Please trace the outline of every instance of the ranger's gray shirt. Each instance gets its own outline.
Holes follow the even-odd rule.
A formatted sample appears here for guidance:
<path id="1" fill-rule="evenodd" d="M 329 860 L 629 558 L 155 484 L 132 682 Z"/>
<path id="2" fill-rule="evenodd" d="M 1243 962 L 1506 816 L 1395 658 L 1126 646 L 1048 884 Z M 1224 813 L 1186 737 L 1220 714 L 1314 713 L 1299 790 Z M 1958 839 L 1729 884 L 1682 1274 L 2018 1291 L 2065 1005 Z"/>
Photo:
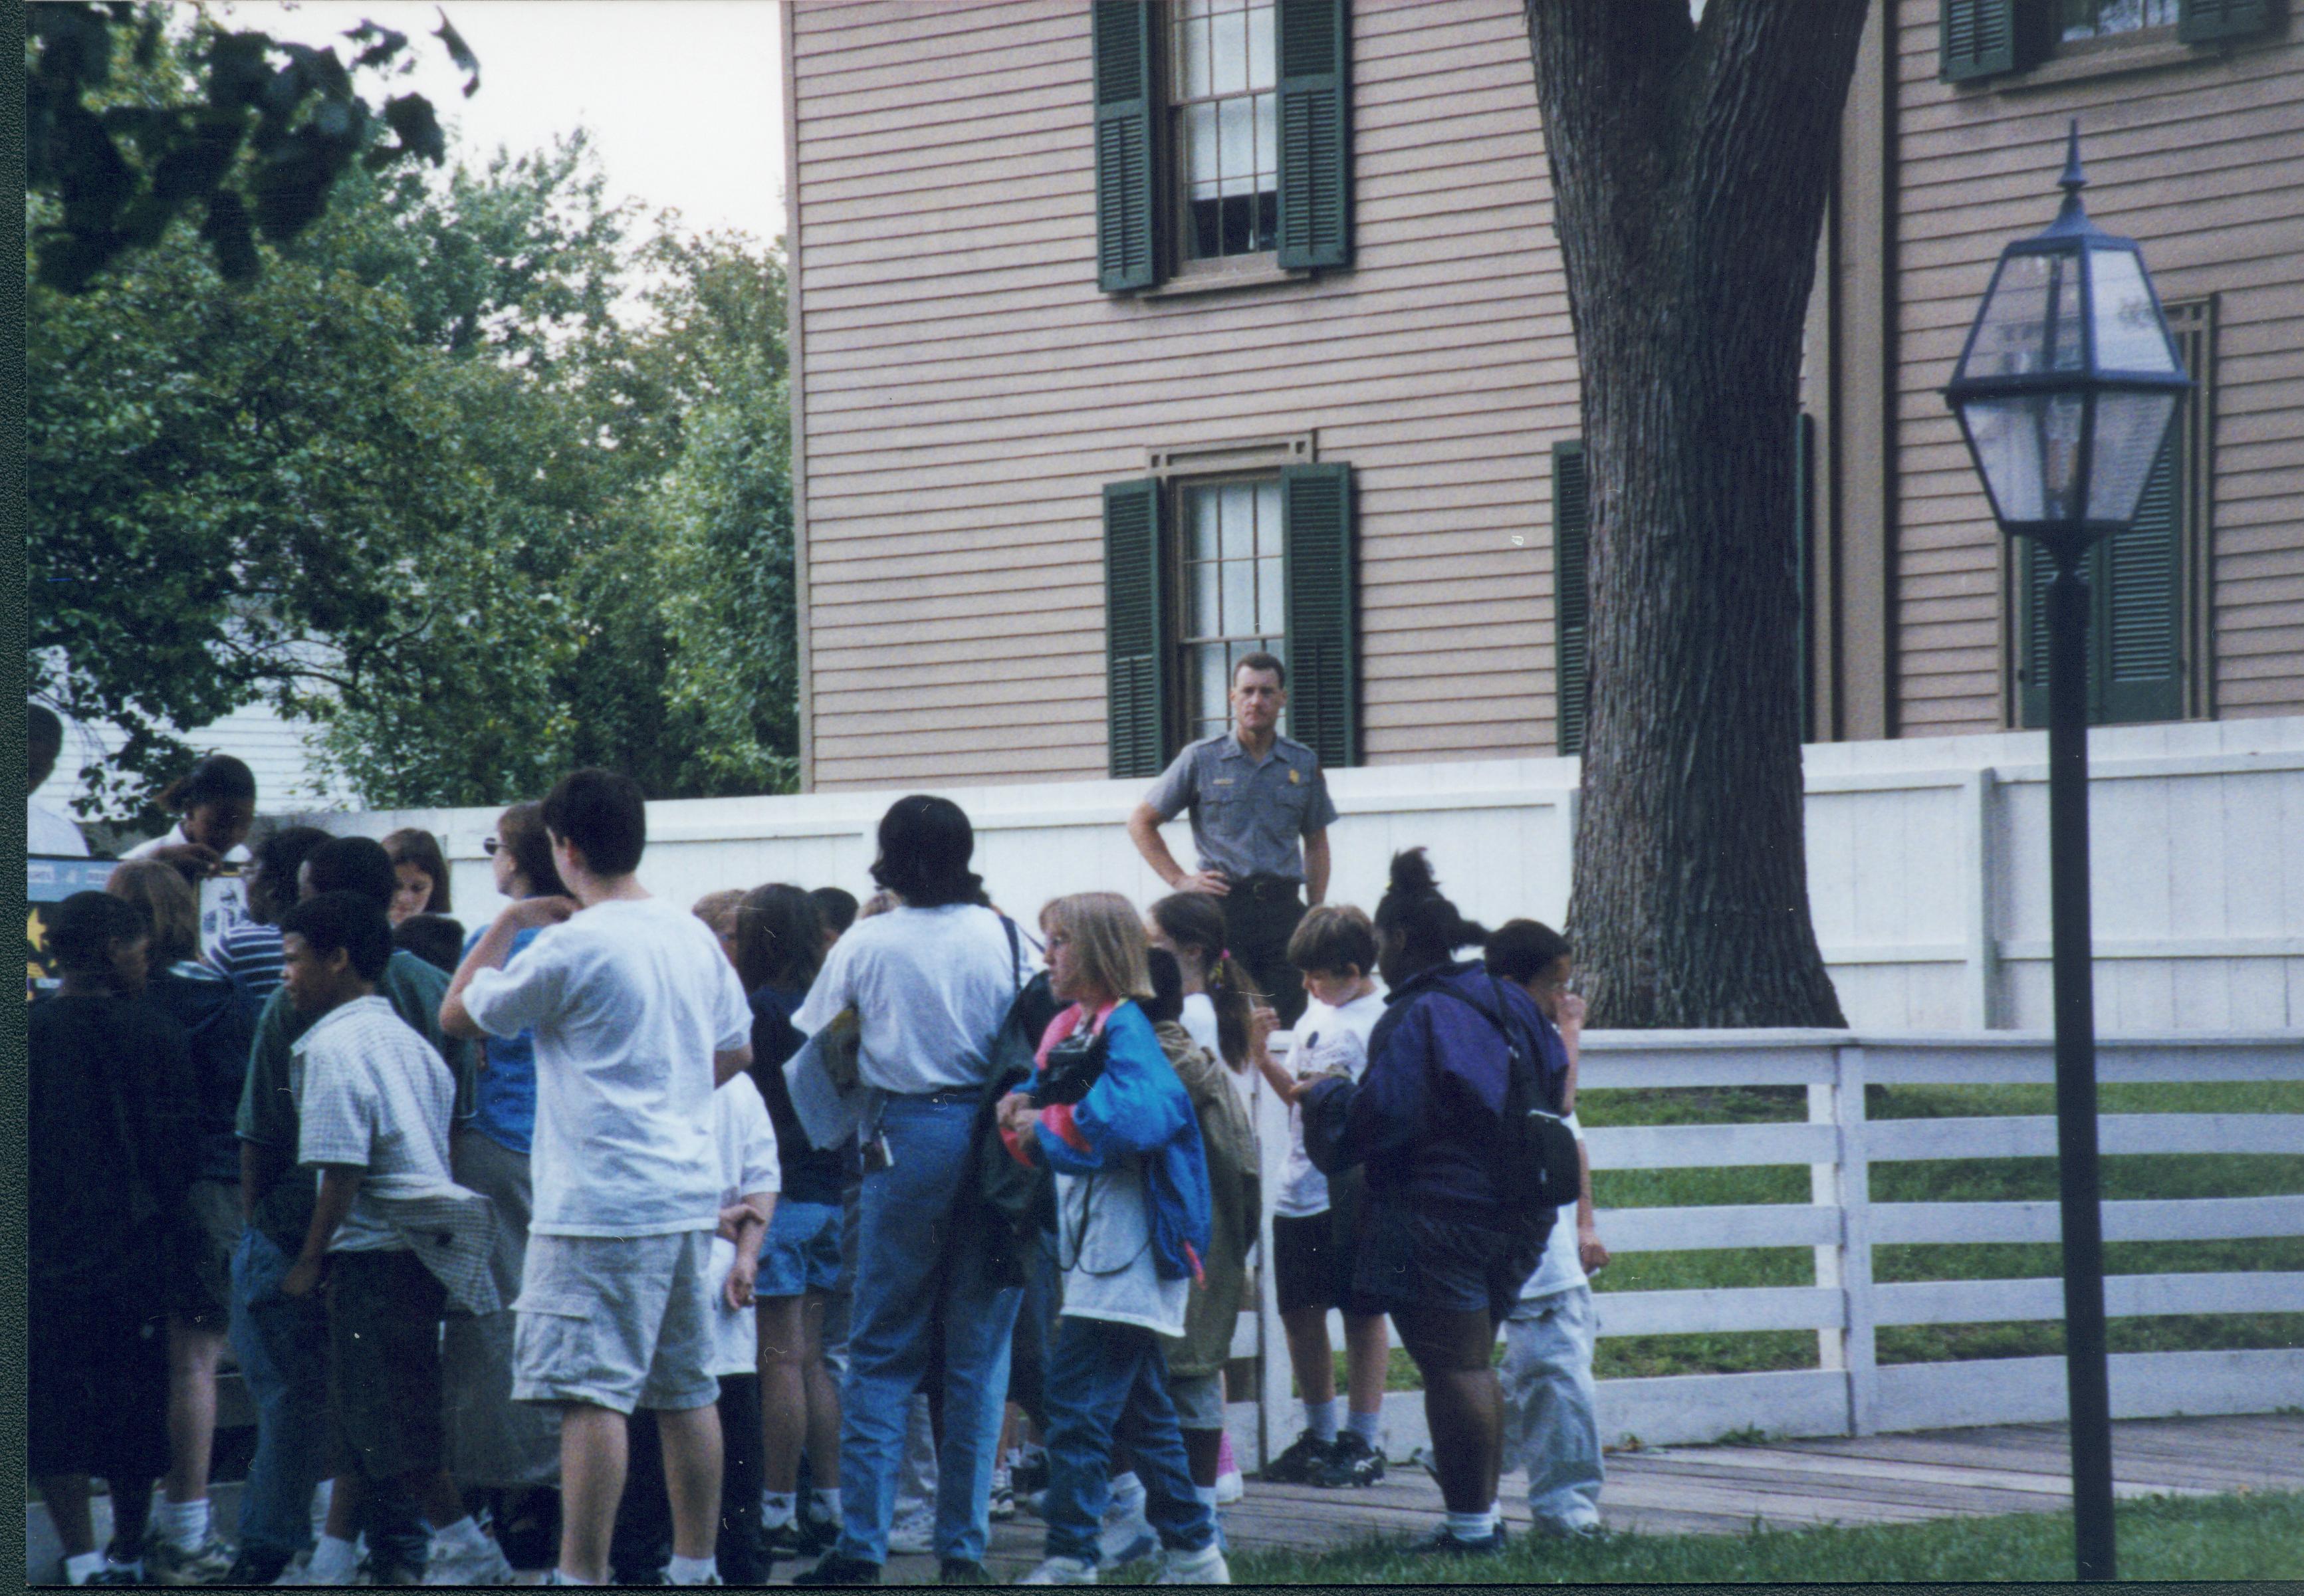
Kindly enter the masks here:
<path id="1" fill-rule="evenodd" d="M 1219 871 L 1235 880 L 1263 875 L 1303 881 L 1302 836 L 1329 826 L 1336 818 L 1316 754 L 1305 745 L 1280 736 L 1262 760 L 1252 760 L 1230 732 L 1188 744 L 1147 794 L 1145 800 L 1165 821 L 1188 810 L 1200 870 Z"/>

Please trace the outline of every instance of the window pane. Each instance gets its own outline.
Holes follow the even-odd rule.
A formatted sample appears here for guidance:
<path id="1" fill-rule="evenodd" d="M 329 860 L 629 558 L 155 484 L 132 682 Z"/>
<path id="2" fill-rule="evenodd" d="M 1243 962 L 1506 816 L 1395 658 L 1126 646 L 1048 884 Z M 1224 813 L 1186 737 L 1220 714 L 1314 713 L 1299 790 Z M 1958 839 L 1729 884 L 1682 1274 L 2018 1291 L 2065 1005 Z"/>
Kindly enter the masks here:
<path id="1" fill-rule="evenodd" d="M 1252 557 L 1255 551 L 1255 517 L 1257 484 L 1235 483 L 1224 485 L 1219 490 L 1222 497 L 1223 553 L 1227 559 Z"/>
<path id="2" fill-rule="evenodd" d="M 1282 518 L 1281 487 L 1276 480 L 1256 484 L 1257 553 L 1261 556 L 1277 557 L 1283 553 L 1281 530 Z"/>
<path id="3" fill-rule="evenodd" d="M 1186 107 L 1185 169 L 1191 184 L 1194 200 L 1215 200 L 1220 191 L 1216 183 L 1218 173 L 1217 103 L 1202 102 Z"/>
<path id="4" fill-rule="evenodd" d="M 1258 581 L 1258 630 L 1266 633 L 1280 633 L 1284 628 L 1284 596 L 1281 559 L 1265 558 L 1257 561 Z"/>
<path id="5" fill-rule="evenodd" d="M 1192 607 L 1187 624 L 1188 636 L 1216 635 L 1221 633 L 1220 582 L 1220 567 L 1215 561 L 1191 565 L 1190 599 Z"/>
<path id="6" fill-rule="evenodd" d="M 1247 560 L 1225 561 L 1220 567 L 1223 573 L 1223 631 L 1225 635 L 1251 632 L 1257 625 L 1254 595 L 1254 563 Z"/>
<path id="7" fill-rule="evenodd" d="M 1219 161 L 1225 195 L 1252 191 L 1255 166 L 1254 100 L 1240 98 L 1219 101 Z"/>
<path id="8" fill-rule="evenodd" d="M 1208 488 L 1194 488 L 1190 491 L 1187 518 L 1191 529 L 1190 558 L 1196 560 L 1215 559 L 1220 553 L 1218 529 L 1220 503 L 1217 492 Z"/>
<path id="9" fill-rule="evenodd" d="M 1270 89 L 1277 86 L 1274 25 L 1275 11 L 1271 4 L 1258 4 L 1249 12 L 1249 87 L 1252 89 Z"/>
<path id="10" fill-rule="evenodd" d="M 1209 91 L 1218 95 L 1237 94 L 1248 89 L 1248 30 L 1246 12 L 1232 12 L 1217 14 L 1207 25 L 1210 30 L 1213 64 Z"/>
<path id="11" fill-rule="evenodd" d="M 1252 103 L 1255 108 L 1255 168 L 1258 180 L 1256 185 L 1259 190 L 1274 189 L 1276 184 L 1278 133 L 1275 96 L 1269 93 L 1255 97 Z"/>
<path id="12" fill-rule="evenodd" d="M 1209 22 L 1201 18 L 1184 21 L 1180 30 L 1180 56 L 1178 80 L 1182 86 L 1184 98 L 1198 98 L 1210 93 L 1209 71 Z"/>
<path id="13" fill-rule="evenodd" d="M 1191 651 L 1190 658 L 1196 680 L 1192 695 L 1197 717 L 1203 723 L 1215 721 L 1219 730 L 1227 715 L 1224 644 L 1199 646 Z"/>

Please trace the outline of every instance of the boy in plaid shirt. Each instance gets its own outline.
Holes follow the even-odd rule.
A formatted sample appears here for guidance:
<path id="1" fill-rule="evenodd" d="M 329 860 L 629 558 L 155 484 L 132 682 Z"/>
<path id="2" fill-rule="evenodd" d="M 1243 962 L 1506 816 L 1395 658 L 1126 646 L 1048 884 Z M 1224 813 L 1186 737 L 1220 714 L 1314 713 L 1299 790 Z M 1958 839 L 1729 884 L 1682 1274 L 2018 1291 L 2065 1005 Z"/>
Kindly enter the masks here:
<path id="1" fill-rule="evenodd" d="M 411 1248 L 405 1204 L 455 1205 L 447 1155 L 454 1082 L 432 1048 L 374 991 L 393 949 L 386 915 L 365 895 L 339 891 L 305 900 L 283 917 L 284 984 L 295 1008 L 314 1021 L 294 1046 L 292 1082 L 301 1116 L 300 1162 L 318 1169 L 318 1198 L 302 1249 L 281 1287 L 289 1297 L 307 1296 L 325 1280 L 330 1337 L 327 1416 L 337 1474 L 326 1532 L 310 1566 L 311 1583 L 351 1583 L 353 1541 L 361 1515 L 413 1498 L 435 1529 L 430 1583 L 509 1583 L 511 1566 L 466 1511 L 445 1468 L 438 1331 L 449 1294 L 432 1260 Z M 485 1258 L 485 1238 L 466 1251 Z"/>

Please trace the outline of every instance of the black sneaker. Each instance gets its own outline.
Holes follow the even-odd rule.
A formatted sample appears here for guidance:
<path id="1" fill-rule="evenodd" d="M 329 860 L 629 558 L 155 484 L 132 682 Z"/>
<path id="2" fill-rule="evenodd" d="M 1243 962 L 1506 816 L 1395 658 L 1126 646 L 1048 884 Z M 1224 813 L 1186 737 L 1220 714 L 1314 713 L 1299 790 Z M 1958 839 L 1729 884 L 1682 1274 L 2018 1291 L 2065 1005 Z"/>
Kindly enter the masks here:
<path id="1" fill-rule="evenodd" d="M 874 1585 L 880 1582 L 881 1564 L 846 1557 L 834 1552 L 826 1556 L 814 1567 L 794 1576 L 791 1583 L 797 1585 L 824 1586 L 841 1585 Z"/>
<path id="2" fill-rule="evenodd" d="M 425 1583 L 423 1567 L 395 1558 L 379 1558 L 370 1556 L 359 1565 L 353 1583 L 373 1586 L 420 1586 Z"/>
<path id="3" fill-rule="evenodd" d="M 988 1585 L 995 1583 L 989 1572 L 980 1561 L 962 1558 L 944 1558 L 940 1561 L 938 1583 L 944 1585 Z"/>
<path id="4" fill-rule="evenodd" d="M 1330 1456 L 1334 1447 L 1334 1442 L 1323 1442 L 1308 1430 L 1300 1435 L 1296 1441 L 1267 1463 L 1258 1474 L 1260 1480 L 1269 1482 L 1305 1483 L 1311 1481 L 1314 1471 Z"/>
<path id="5" fill-rule="evenodd" d="M 1505 1529 L 1501 1521 L 1487 1537 L 1475 1541 L 1458 1538 L 1444 1523 L 1434 1534 L 1413 1543 L 1408 1549 L 1411 1554 L 1428 1556 L 1490 1556 L 1502 1553 L 1506 1549 L 1507 1538 Z"/>
<path id="6" fill-rule="evenodd" d="M 1013 1464 L 1010 1471 L 1012 1490 L 1018 1498 L 1046 1490 L 1049 1482 L 1050 1466 L 1045 1448 L 1032 1452 Z"/>
<path id="7" fill-rule="evenodd" d="M 762 1554 L 771 1558 L 792 1559 L 820 1557 L 836 1544 L 839 1535 L 839 1525 L 807 1518 L 804 1515 L 773 1528 L 762 1530 Z"/>
<path id="8" fill-rule="evenodd" d="M 1340 1432 L 1325 1460 L 1314 1465 L 1309 1473 L 1309 1483 L 1323 1488 L 1360 1487 L 1372 1485 L 1384 1478 L 1386 1460 L 1359 1433 L 1349 1430 Z"/>

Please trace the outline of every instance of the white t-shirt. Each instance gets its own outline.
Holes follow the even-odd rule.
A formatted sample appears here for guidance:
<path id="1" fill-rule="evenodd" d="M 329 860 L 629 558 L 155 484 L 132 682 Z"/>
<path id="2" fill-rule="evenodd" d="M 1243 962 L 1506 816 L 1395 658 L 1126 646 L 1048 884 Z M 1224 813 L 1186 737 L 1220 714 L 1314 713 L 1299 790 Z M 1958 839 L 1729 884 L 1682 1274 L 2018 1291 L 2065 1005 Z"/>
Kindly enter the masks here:
<path id="1" fill-rule="evenodd" d="M 1222 1060 L 1218 1022 L 1212 998 L 1204 991 L 1184 997 L 1179 1023 L 1194 1042 L 1211 1056 Z"/>
<path id="2" fill-rule="evenodd" d="M 765 1102 L 750 1074 L 739 1074 L 714 1092 L 713 1133 L 723 1184 L 720 1205 L 732 1207 L 747 1197 L 780 1191 L 780 1167 L 775 1133 Z M 710 1278 L 714 1281 L 716 1314 L 707 1371 L 716 1376 L 750 1374 L 758 1369 L 755 1309 L 731 1309 L 724 1295 L 724 1283 L 735 1261 L 735 1244 L 716 1235 L 711 1244 Z"/>
<path id="3" fill-rule="evenodd" d="M 240 925 L 254 922 L 247 906 L 243 873 L 207 877 L 198 884 L 200 916 L 199 946 L 202 956 L 212 965 L 219 964 L 216 954 L 226 934 Z M 139 845 L 123 857 L 129 860 L 147 858 L 165 846 L 191 844 L 181 822 L 165 834 Z M 223 856 L 224 863 L 243 871 L 253 856 L 245 845 L 237 845 Z"/>
<path id="4" fill-rule="evenodd" d="M 1534 1299 L 1588 1284 L 1588 1278 L 1580 1265 L 1577 1244 L 1576 1205 L 1569 1204 L 1560 1209 L 1538 1268 L 1521 1288 L 1521 1301 Z M 1564 1119 L 1580 1144 L 1584 1136 L 1576 1116 L 1571 1112 Z"/>
<path id="5" fill-rule="evenodd" d="M 454 1093 L 454 1081 L 430 1044 L 399 1017 L 386 999 L 371 994 L 324 1014 L 292 1047 L 291 1091 L 299 1101 L 299 1162 L 304 1165 L 360 1166 L 366 1172 L 352 1209 L 329 1242 L 330 1252 L 405 1250 L 407 1245 L 378 1201 L 450 1185 L 449 1125 Z"/>
<path id="6" fill-rule="evenodd" d="M 1335 1008 L 1317 1000 L 1310 1001 L 1295 1026 L 1296 1048 L 1291 1063 L 1297 1076 L 1343 1070 L 1356 1082 L 1367 1069 L 1367 1041 L 1385 1007 L 1384 997 L 1372 991 Z M 1300 1106 L 1290 1106 L 1290 1150 L 1273 1210 L 1279 1216 L 1300 1218 L 1326 1212 L 1330 1203 L 1326 1176 L 1312 1164 L 1305 1145 Z"/>
<path id="7" fill-rule="evenodd" d="M 537 1103 L 532 1150 L 534 1234 L 614 1236 L 660 1235 L 716 1227 L 722 1182 L 713 1139 L 714 1053 L 748 1046 L 752 1016 L 745 992 L 713 932 L 686 910 L 648 898 L 604 901 L 543 930 L 509 967 L 477 972 L 462 997 L 472 1020 L 491 1035 L 509 1038 L 532 1027 L 537 1066 Z"/>
<path id="8" fill-rule="evenodd" d="M 89 857 L 90 852 L 81 829 L 67 817 L 28 796 L 27 824 L 27 853 L 33 855 L 75 857 Z"/>
<path id="9" fill-rule="evenodd" d="M 902 907 L 859 921 L 835 944 L 792 1023 L 810 1036 L 850 1006 L 856 1008 L 860 1022 L 860 1074 L 865 1084 L 895 1094 L 911 1095 L 980 1084 L 989 1066 L 989 1050 L 1021 981 L 1031 978 L 1031 945 L 1018 932 L 1019 963 L 1012 963 L 1007 932 L 995 912 L 974 904 L 924 909 Z"/>

